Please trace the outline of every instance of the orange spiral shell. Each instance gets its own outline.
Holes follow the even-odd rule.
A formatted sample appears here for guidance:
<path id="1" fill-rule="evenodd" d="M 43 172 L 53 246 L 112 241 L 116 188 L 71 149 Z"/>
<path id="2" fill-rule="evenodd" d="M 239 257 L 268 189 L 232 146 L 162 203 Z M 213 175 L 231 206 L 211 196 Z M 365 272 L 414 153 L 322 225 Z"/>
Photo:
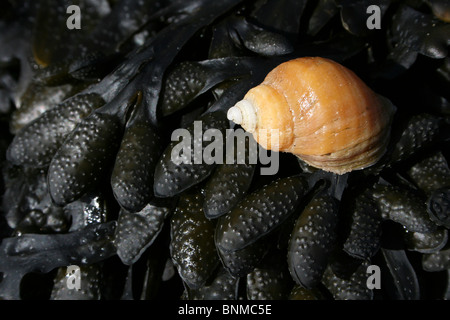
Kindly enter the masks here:
<path id="1" fill-rule="evenodd" d="M 292 60 L 281 64 L 271 71 L 262 83 L 248 91 L 244 98 L 228 111 L 229 119 L 239 124 L 246 130 L 252 133 L 257 141 L 266 149 L 293 153 L 312 166 L 340 174 L 372 165 L 385 153 L 390 133 L 390 127 L 396 108 L 390 101 L 374 92 L 350 70 L 331 60 L 318 57 L 306 57 Z M 278 141 L 273 140 L 271 134 L 278 134 Z"/>

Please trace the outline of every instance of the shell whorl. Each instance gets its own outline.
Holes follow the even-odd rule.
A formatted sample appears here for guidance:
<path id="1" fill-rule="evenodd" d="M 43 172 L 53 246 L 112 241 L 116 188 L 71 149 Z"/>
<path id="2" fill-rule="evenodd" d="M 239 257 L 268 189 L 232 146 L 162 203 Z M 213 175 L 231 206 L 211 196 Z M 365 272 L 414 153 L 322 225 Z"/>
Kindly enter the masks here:
<path id="1" fill-rule="evenodd" d="M 228 118 L 241 126 L 253 135 L 256 141 L 266 149 L 292 153 L 314 167 L 341 174 L 354 170 L 365 168 L 377 162 L 385 152 L 389 139 L 391 122 L 396 109 L 390 101 L 374 92 L 350 70 L 331 60 L 318 57 L 305 57 L 296 59 L 283 63 L 270 72 L 261 84 L 249 90 L 243 99 L 228 111 Z M 277 139 L 273 139 L 274 134 L 278 135 Z"/>
<path id="2" fill-rule="evenodd" d="M 245 130 L 251 133 L 255 132 L 257 119 L 256 110 L 251 101 L 244 99 L 240 101 L 235 105 L 228 110 L 227 115 L 228 120 L 232 121 L 237 124 L 241 125 Z"/>

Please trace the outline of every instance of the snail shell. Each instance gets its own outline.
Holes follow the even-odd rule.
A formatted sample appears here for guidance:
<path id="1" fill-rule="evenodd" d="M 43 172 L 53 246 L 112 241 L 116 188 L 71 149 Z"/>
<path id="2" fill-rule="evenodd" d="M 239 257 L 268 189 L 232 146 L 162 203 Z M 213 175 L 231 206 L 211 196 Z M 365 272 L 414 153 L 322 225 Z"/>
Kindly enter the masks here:
<path id="1" fill-rule="evenodd" d="M 390 126 L 396 108 L 390 101 L 374 92 L 350 70 L 331 60 L 318 57 L 306 57 L 291 60 L 281 64 L 269 73 L 261 84 L 249 90 L 245 97 L 228 111 L 228 119 L 241 126 L 253 135 L 260 145 L 268 150 L 290 152 L 309 164 L 320 169 L 340 174 L 367 167 L 377 162 L 385 152 L 389 140 Z"/>

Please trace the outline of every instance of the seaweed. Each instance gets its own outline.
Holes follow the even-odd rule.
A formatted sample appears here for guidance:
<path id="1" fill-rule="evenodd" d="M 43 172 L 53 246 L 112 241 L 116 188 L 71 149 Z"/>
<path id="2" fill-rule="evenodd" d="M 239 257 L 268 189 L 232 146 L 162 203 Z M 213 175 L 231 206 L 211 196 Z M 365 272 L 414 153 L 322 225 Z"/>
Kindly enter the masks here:
<path id="1" fill-rule="evenodd" d="M 442 0 L 357 1 L 337 0 L 245 0 L 187 0 L 7 1 L 0 16 L 0 160 L 2 164 L 0 222 L 0 296 L 5 299 L 228 299 L 365 300 L 448 299 L 450 174 L 448 166 L 450 133 L 449 82 L 449 6 Z M 279 158 L 279 170 L 273 175 L 264 174 L 265 159 L 250 160 L 249 148 L 228 152 L 229 143 L 220 139 L 238 135 L 241 129 L 226 118 L 227 111 L 278 65 L 293 58 L 315 56 L 331 58 L 354 71 L 373 90 L 391 100 L 397 108 L 386 153 L 375 165 L 340 176 L 315 169 L 288 153 L 271 153 Z M 85 282 L 82 290 L 72 290 L 66 285 L 70 265 L 77 265 Z M 78 5 L 83 16 L 81 29 L 67 28 L 67 6 Z M 367 287 L 368 269 L 373 264 L 381 268 L 381 289 Z M 46 279 L 41 291 L 31 290 L 27 283 L 35 278 Z M 187 144 L 180 132 L 193 137 Z M 215 151 L 226 148 L 226 155 Z"/>

